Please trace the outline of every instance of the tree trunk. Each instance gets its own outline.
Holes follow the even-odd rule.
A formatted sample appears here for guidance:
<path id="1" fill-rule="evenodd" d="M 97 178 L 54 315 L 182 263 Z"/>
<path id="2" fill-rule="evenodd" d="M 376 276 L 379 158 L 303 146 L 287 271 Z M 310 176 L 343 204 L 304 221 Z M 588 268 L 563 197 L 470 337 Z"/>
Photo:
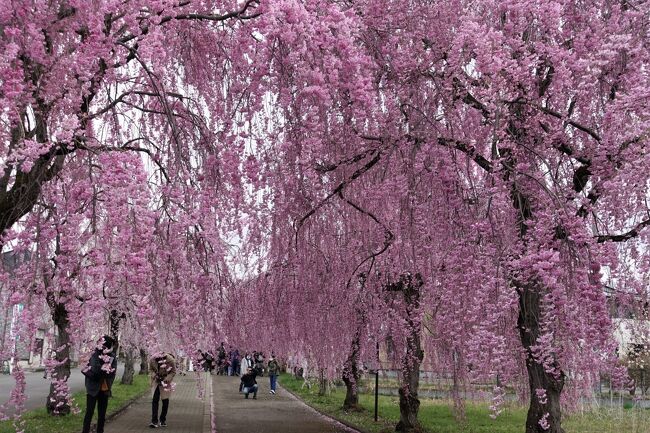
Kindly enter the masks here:
<path id="1" fill-rule="evenodd" d="M 125 359 L 125 365 L 123 374 L 121 380 L 121 384 L 129 385 L 133 384 L 134 372 L 134 367 L 135 361 L 134 350 L 131 346 L 124 351 Z"/>
<path id="2" fill-rule="evenodd" d="M 416 333 L 412 328 L 407 344 L 407 352 L 403 360 L 402 375 L 402 383 L 399 389 L 399 398 L 400 420 L 396 426 L 396 431 L 401 432 L 414 432 L 421 431 L 421 427 L 418 419 L 418 414 L 420 403 L 418 396 L 419 382 L 419 368 L 424 355 L 421 349 L 419 330 Z"/>
<path id="3" fill-rule="evenodd" d="M 149 373 L 148 360 L 147 352 L 144 348 L 140 348 L 139 350 L 140 354 L 140 367 L 139 374 L 141 375 L 145 375 Z"/>
<path id="4" fill-rule="evenodd" d="M 530 401 L 526 424 L 526 433 L 564 433 L 561 424 L 561 412 L 560 397 L 564 384 L 564 374 L 556 360 L 553 361 L 553 370 L 558 373 L 549 373 L 535 358 L 532 351 L 532 347 L 537 344 L 540 333 L 541 304 L 543 287 L 536 281 L 514 282 L 518 290 L 519 299 L 518 326 L 520 337 L 526 356 L 526 367 L 529 381 Z M 517 215 L 517 226 L 519 238 L 525 246 L 529 222 L 534 218 L 529 197 L 520 190 L 510 169 L 517 165 L 512 153 L 505 151 L 506 180 L 512 180 L 511 196 Z M 513 126 L 512 131 L 517 131 Z"/>
<path id="5" fill-rule="evenodd" d="M 359 359 L 359 332 L 357 332 L 352 342 L 351 352 L 346 361 L 343 371 L 343 378 L 346 388 L 346 394 L 343 406 L 344 409 L 349 410 L 357 410 L 361 409 L 359 405 L 358 386 L 360 375 L 358 367 Z"/>
<path id="6" fill-rule="evenodd" d="M 112 308 L 109 315 L 109 336 L 115 340 L 115 347 L 113 348 L 115 356 L 119 357 L 120 351 L 119 336 L 121 319 L 125 318 L 127 316 L 123 313 L 118 313 L 120 312 Z"/>
<path id="7" fill-rule="evenodd" d="M 54 323 L 58 332 L 55 341 L 55 351 L 54 349 L 55 360 L 57 364 L 51 374 L 51 382 L 49 394 L 46 401 L 46 408 L 48 413 L 52 415 L 66 415 L 70 413 L 71 409 L 69 399 L 69 390 L 67 382 L 70 375 L 70 337 L 68 331 L 69 320 L 65 304 L 54 301 L 52 294 L 48 299 Z"/>
<path id="8" fill-rule="evenodd" d="M 319 396 L 323 396 L 327 394 L 329 390 L 329 380 L 328 380 L 324 369 L 320 369 L 319 372 L 319 390 L 318 394 Z"/>
<path id="9" fill-rule="evenodd" d="M 420 336 L 421 328 L 419 313 L 420 297 L 420 292 L 423 282 L 420 274 L 406 274 L 401 277 L 399 283 L 388 285 L 387 290 L 392 291 L 400 291 L 403 295 L 406 312 L 406 321 L 408 333 L 406 343 L 406 351 L 402 359 L 401 382 L 399 393 L 400 420 L 396 426 L 396 432 L 417 432 L 422 431 L 418 418 L 418 414 L 420 403 L 418 396 L 419 382 L 419 369 L 424 356 L 421 346 Z"/>
<path id="10" fill-rule="evenodd" d="M 555 365 L 555 369 L 559 372 L 555 375 L 546 371 L 544 367 L 534 358 L 531 348 L 536 342 L 540 332 L 539 326 L 540 306 L 541 296 L 537 288 L 529 286 L 520 290 L 519 297 L 519 306 L 518 325 L 522 344 L 526 352 L 526 366 L 529 380 L 530 402 L 526 423 L 526 433 L 564 433 L 561 424 L 561 414 L 560 397 L 564 384 L 564 373 Z"/>

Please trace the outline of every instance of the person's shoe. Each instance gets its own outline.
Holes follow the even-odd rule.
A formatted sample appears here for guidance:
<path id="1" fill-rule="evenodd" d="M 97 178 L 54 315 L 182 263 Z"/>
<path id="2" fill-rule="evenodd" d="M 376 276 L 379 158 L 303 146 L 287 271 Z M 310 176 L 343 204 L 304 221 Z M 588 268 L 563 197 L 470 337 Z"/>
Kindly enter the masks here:
<path id="1" fill-rule="evenodd" d="M 149 425 L 150 428 L 157 428 L 160 426 L 156 423 L 151 422 Z"/>
<path id="2" fill-rule="evenodd" d="M 276 391 L 274 390 L 269 391 L 273 394 L 276 394 Z"/>
<path id="3" fill-rule="evenodd" d="M 162 427 L 167 427 L 167 425 L 166 421 L 161 421 L 159 426 Z"/>
<path id="4" fill-rule="evenodd" d="M 255 396 L 253 396 L 253 399 L 257 399 L 257 397 Z"/>

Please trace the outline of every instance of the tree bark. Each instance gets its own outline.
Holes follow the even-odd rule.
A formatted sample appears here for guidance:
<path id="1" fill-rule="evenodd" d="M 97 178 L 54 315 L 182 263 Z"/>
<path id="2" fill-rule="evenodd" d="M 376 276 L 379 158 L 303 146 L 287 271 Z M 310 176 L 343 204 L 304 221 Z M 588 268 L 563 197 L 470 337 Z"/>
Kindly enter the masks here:
<path id="1" fill-rule="evenodd" d="M 119 354 L 119 348 L 120 350 L 119 337 L 120 325 L 121 319 L 126 317 L 124 313 L 120 314 L 117 310 L 111 308 L 109 315 L 109 336 L 115 340 L 115 344 L 114 351 L 117 357 Z"/>
<path id="2" fill-rule="evenodd" d="M 406 433 L 423 431 L 418 419 L 420 402 L 418 397 L 419 381 L 419 369 L 424 356 L 420 341 L 421 325 L 419 316 L 420 292 L 423 282 L 420 274 L 406 274 L 401 277 L 399 282 L 388 286 L 388 291 L 400 291 L 404 299 L 407 329 L 406 351 L 402 359 L 401 382 L 399 396 L 400 420 L 396 426 L 396 431 Z"/>
<path id="3" fill-rule="evenodd" d="M 319 372 L 319 390 L 318 394 L 319 396 L 323 396 L 327 394 L 329 390 L 329 380 L 328 380 L 324 369 L 320 369 Z"/>
<path id="4" fill-rule="evenodd" d="M 519 305 L 518 326 L 522 343 L 526 353 L 526 367 L 529 381 L 530 403 L 526 423 L 526 433 L 564 433 L 561 423 L 561 412 L 560 397 L 564 384 L 564 374 L 555 364 L 554 368 L 560 373 L 555 374 L 547 372 L 543 365 L 538 362 L 533 355 L 531 348 L 535 345 L 540 333 L 539 321 L 541 296 L 537 288 L 528 286 L 520 290 L 519 297 Z M 538 390 L 542 393 L 541 397 L 537 395 Z"/>
<path id="5" fill-rule="evenodd" d="M 70 375 L 70 337 L 68 331 L 69 322 L 68 313 L 64 303 L 55 301 L 53 295 L 48 295 L 48 302 L 50 307 L 53 320 L 58 332 L 55 341 L 55 348 L 54 353 L 57 364 L 51 374 L 51 381 L 49 394 L 46 401 L 46 408 L 48 413 L 52 415 L 66 415 L 70 413 L 71 409 L 68 398 L 67 382 Z"/>
<path id="6" fill-rule="evenodd" d="M 140 348 L 139 350 L 140 356 L 140 367 L 139 374 L 141 375 L 145 375 L 149 373 L 148 360 L 147 352 L 144 348 Z"/>
<path id="7" fill-rule="evenodd" d="M 359 368 L 358 370 L 359 356 L 360 336 L 358 330 L 352 342 L 351 351 L 346 361 L 343 371 L 343 378 L 346 388 L 346 394 L 343 406 L 344 409 L 349 410 L 360 410 L 358 391 L 358 386 L 360 375 Z"/>
<path id="8" fill-rule="evenodd" d="M 135 359 L 134 349 L 132 347 L 128 347 L 128 348 L 124 350 L 125 360 L 125 365 L 123 374 L 121 380 L 121 384 L 130 385 L 133 383 L 134 373 L 135 373 L 134 369 Z"/>
<path id="9" fill-rule="evenodd" d="M 518 320 L 518 326 L 520 337 L 526 356 L 526 367 L 529 381 L 530 401 L 526 424 L 526 433 L 564 433 L 561 423 L 561 409 L 560 398 L 564 383 L 564 373 L 555 359 L 553 369 L 556 373 L 546 371 L 545 367 L 536 360 L 532 350 L 540 335 L 540 325 L 542 293 L 543 287 L 536 281 L 514 282 L 518 290 L 519 303 Z M 525 245 L 528 231 L 528 225 L 533 216 L 530 198 L 522 192 L 514 178 L 514 174 L 511 170 L 516 165 L 511 153 L 504 151 L 505 157 L 506 179 L 511 181 L 511 196 L 514 208 L 517 214 L 517 226 L 519 238 Z M 516 128 L 511 126 L 512 136 L 518 136 Z"/>

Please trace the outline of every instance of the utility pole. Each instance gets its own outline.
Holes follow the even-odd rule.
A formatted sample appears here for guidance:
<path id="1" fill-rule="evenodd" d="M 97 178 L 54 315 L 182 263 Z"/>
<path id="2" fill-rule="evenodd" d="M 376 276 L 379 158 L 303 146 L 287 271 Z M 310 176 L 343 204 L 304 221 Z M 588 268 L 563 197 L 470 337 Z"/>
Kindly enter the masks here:
<path id="1" fill-rule="evenodd" d="M 378 412 L 379 380 L 379 369 L 380 365 L 379 354 L 379 343 L 377 340 L 376 345 L 376 349 L 377 363 L 375 373 L 375 394 L 374 417 L 374 421 L 377 422 L 378 420 Z"/>

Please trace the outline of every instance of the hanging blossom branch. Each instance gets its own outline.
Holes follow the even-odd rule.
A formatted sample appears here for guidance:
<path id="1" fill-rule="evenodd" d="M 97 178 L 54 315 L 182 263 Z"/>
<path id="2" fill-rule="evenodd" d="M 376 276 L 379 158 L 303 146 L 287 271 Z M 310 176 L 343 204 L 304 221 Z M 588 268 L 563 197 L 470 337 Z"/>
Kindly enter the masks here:
<path id="1" fill-rule="evenodd" d="M 370 155 L 375 155 L 365 164 L 356 170 L 352 175 L 341 182 L 324 198 L 320 201 L 295 224 L 295 239 L 296 247 L 298 244 L 298 238 L 300 230 L 306 221 L 329 201 L 330 199 L 338 194 L 348 185 L 368 171 L 380 161 L 382 154 L 381 148 L 374 149 Z"/>
<path id="2" fill-rule="evenodd" d="M 369 274 L 377 257 L 386 251 L 392 243 L 394 239 L 394 235 L 390 229 L 371 212 L 366 210 L 343 195 L 342 189 L 339 193 L 339 197 L 359 212 L 369 217 L 383 228 L 385 237 L 383 246 L 377 251 L 372 253 L 358 264 L 355 268 L 347 282 L 346 286 L 349 286 L 353 277 L 357 273 L 358 269 L 370 260 L 371 264 L 366 274 Z"/>

